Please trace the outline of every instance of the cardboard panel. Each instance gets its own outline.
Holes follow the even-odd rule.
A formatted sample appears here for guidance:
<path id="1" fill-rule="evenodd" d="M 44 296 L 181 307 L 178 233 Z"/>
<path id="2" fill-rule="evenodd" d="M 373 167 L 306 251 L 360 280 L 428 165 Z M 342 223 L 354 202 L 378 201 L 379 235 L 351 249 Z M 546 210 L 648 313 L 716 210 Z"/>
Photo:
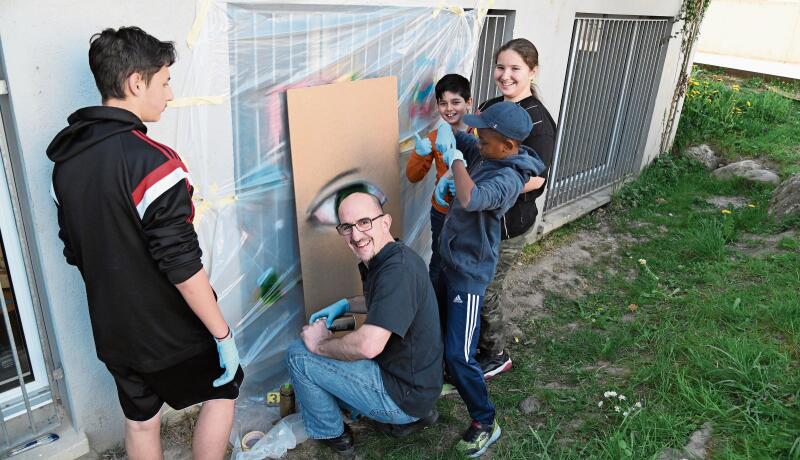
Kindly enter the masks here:
<path id="1" fill-rule="evenodd" d="M 297 89 L 287 91 L 288 114 L 298 236 L 306 311 L 308 315 L 340 298 L 360 295 L 362 290 L 356 259 L 346 242 L 336 231 L 335 201 L 337 192 L 349 186 L 360 183 L 381 190 L 387 198 L 384 208 L 393 218 L 392 229 L 394 236 L 402 229 L 400 175 L 398 167 L 399 143 L 397 88 L 396 77 L 386 77 Z"/>

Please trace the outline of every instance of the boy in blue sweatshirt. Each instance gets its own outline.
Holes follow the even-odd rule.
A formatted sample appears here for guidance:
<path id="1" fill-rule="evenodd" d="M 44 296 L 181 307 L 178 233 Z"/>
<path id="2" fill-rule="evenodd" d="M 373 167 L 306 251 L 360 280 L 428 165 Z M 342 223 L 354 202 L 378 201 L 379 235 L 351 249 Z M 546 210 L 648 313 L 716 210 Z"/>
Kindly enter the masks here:
<path id="1" fill-rule="evenodd" d="M 448 136 L 438 135 L 437 145 L 454 176 L 456 196 L 447 215 L 440 238 L 440 250 L 443 266 L 439 289 L 440 297 L 440 314 L 445 333 L 445 360 L 447 372 L 465 403 L 473 420 L 456 448 L 468 457 L 478 457 L 500 437 L 501 429 L 495 419 L 495 409 L 489 398 L 481 368 L 475 358 L 479 334 L 480 312 L 485 290 L 494 276 L 501 238 L 500 219 L 514 203 L 529 178 L 543 172 L 544 166 L 536 153 L 521 143 L 533 129 L 531 119 L 525 110 L 513 102 L 499 102 L 478 115 L 466 115 L 463 120 L 467 125 L 477 128 L 478 138 L 463 132 Z"/>

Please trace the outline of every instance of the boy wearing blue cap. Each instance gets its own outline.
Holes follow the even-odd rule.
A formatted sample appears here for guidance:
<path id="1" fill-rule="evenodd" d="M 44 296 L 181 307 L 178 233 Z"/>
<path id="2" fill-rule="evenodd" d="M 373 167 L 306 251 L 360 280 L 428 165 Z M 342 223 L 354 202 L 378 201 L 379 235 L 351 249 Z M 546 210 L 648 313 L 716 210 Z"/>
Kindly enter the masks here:
<path id="1" fill-rule="evenodd" d="M 545 168 L 537 154 L 521 143 L 529 134 L 532 128 L 530 117 L 524 109 L 512 102 L 499 102 L 478 115 L 466 115 L 463 120 L 467 125 L 477 128 L 478 138 L 462 132 L 446 135 L 439 133 L 437 145 L 453 175 L 457 195 L 447 215 L 440 238 L 440 252 L 444 266 L 438 289 L 441 321 L 444 326 L 445 360 L 447 372 L 465 403 L 473 420 L 456 448 L 468 457 L 478 457 L 500 437 L 501 429 L 495 419 L 495 409 L 489 398 L 482 370 L 475 358 L 480 326 L 479 316 L 485 290 L 494 276 L 501 237 L 499 220 L 513 204 L 529 178 L 540 173 Z"/>

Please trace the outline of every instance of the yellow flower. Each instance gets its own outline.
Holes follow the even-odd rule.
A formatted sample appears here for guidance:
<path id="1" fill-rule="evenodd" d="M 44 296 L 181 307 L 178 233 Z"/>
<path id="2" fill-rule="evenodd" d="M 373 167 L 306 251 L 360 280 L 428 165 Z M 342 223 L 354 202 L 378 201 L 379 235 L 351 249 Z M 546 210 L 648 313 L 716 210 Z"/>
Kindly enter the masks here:
<path id="1" fill-rule="evenodd" d="M 753 204 L 748 204 L 747 207 L 752 208 L 756 208 L 757 206 Z"/>
<path id="2" fill-rule="evenodd" d="M 700 93 L 701 92 L 697 90 L 693 90 L 690 92 L 694 95 L 699 95 Z"/>
<path id="3" fill-rule="evenodd" d="M 692 86 L 698 86 L 701 84 L 698 82 L 693 80 L 691 81 L 690 82 Z"/>
<path id="4" fill-rule="evenodd" d="M 736 84 L 732 85 L 732 90 L 735 92 L 739 92 L 740 90 L 740 86 Z"/>
<path id="5" fill-rule="evenodd" d="M 732 214 L 732 211 L 727 209 L 723 209 L 722 211 L 721 209 L 721 213 L 727 215 Z"/>
<path id="6" fill-rule="evenodd" d="M 749 107 L 753 106 L 752 105 L 750 101 L 746 101 L 746 105 Z"/>

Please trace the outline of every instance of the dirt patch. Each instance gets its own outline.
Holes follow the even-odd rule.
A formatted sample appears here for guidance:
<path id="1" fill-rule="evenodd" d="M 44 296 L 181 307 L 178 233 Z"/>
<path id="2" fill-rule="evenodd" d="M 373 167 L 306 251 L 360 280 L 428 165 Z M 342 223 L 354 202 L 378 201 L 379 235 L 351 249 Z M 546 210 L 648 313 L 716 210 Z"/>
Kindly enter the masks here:
<path id="1" fill-rule="evenodd" d="M 615 366 L 608 362 L 604 361 L 599 361 L 594 364 L 582 367 L 582 370 L 596 373 L 597 374 L 603 374 L 615 377 L 626 377 L 631 374 L 631 370 L 625 367 L 621 366 Z"/>
<path id="2" fill-rule="evenodd" d="M 793 230 L 789 230 L 778 234 L 770 235 L 743 234 L 737 242 L 732 245 L 735 250 L 740 253 L 747 256 L 756 257 L 777 253 L 782 251 L 778 246 L 779 242 L 785 238 L 794 238 L 797 233 Z"/>
<path id="3" fill-rule="evenodd" d="M 551 312 L 544 307 L 546 296 L 555 294 L 571 299 L 576 299 L 594 291 L 596 283 L 593 277 L 588 277 L 580 272 L 600 261 L 607 262 L 609 257 L 616 258 L 620 248 L 636 240 L 629 235 L 615 233 L 606 223 L 602 223 L 595 229 L 580 230 L 563 245 L 546 249 L 528 263 L 518 264 L 512 268 L 505 280 L 503 301 L 509 306 L 506 315 L 508 320 L 512 321 L 521 318 L 543 319 L 552 316 Z"/>

